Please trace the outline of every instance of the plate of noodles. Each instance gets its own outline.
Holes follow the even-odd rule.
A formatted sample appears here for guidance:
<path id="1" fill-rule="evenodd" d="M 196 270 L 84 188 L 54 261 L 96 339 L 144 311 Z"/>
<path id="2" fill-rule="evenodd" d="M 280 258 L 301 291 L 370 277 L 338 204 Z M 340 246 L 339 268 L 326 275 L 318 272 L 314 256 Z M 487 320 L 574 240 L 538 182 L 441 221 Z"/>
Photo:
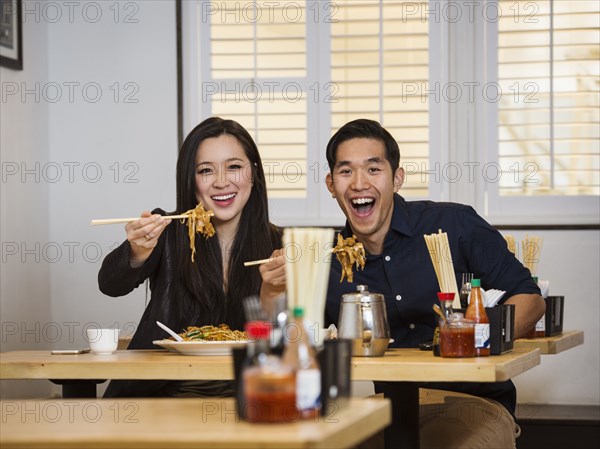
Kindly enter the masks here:
<path id="1" fill-rule="evenodd" d="M 229 355 L 234 348 L 244 347 L 248 342 L 246 333 L 242 331 L 232 330 L 225 324 L 214 326 L 209 325 L 200 327 L 190 326 L 183 332 L 179 334 L 183 339 L 183 341 L 176 341 L 172 338 L 152 341 L 154 345 L 160 346 L 171 351 L 176 351 L 185 355 Z"/>

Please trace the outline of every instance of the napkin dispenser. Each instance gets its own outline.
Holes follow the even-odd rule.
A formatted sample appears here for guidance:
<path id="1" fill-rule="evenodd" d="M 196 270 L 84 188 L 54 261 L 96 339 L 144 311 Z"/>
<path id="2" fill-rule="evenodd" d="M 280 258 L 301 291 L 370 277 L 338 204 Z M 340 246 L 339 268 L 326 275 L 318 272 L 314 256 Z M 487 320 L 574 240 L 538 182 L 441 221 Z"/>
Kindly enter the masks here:
<path id="1" fill-rule="evenodd" d="M 514 347 L 515 315 L 514 313 L 515 309 L 515 304 L 501 304 L 490 308 L 485 308 L 490 324 L 490 355 L 499 355 L 511 351 Z M 466 313 L 466 309 L 459 309 L 458 312 Z"/>

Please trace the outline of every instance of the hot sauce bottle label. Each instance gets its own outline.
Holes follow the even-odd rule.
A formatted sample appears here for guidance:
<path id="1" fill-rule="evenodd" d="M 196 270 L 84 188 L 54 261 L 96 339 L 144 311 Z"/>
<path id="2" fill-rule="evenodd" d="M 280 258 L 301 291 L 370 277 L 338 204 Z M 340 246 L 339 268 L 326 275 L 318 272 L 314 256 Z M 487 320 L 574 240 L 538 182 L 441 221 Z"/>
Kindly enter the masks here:
<path id="1" fill-rule="evenodd" d="M 536 323 L 535 329 L 536 333 L 538 331 L 545 331 L 545 315 L 543 315 L 541 319 Z"/>
<path id="2" fill-rule="evenodd" d="M 481 323 L 475 325 L 475 348 L 489 348 L 490 344 L 490 327 L 489 323 Z"/>
<path id="3" fill-rule="evenodd" d="M 298 408 L 302 411 L 303 410 L 318 408 L 321 390 L 321 384 L 320 371 L 317 369 L 303 369 L 296 372 L 296 400 Z"/>

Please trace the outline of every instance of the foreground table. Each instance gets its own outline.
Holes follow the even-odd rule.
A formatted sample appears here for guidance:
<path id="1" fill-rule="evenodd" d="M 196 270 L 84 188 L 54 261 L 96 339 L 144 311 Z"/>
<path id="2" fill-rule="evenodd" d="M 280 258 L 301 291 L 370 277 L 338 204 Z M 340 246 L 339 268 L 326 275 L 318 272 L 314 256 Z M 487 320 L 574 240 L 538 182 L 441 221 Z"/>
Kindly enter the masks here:
<path id="1" fill-rule="evenodd" d="M 345 408 L 334 409 L 330 415 L 316 420 L 306 420 L 280 424 L 253 424 L 242 421 L 236 417 L 234 399 L 115 399 L 42 401 L 1 401 L 2 413 L 2 429 L 0 433 L 0 445 L 3 449 L 16 448 L 77 448 L 84 447 L 113 448 L 228 448 L 351 448 L 387 426 L 391 422 L 390 401 L 353 399 Z"/>
<path id="2" fill-rule="evenodd" d="M 386 430 L 386 447 L 419 448 L 419 403 L 418 396 L 419 382 L 494 382 L 508 380 L 540 364 L 540 349 L 517 348 L 510 352 L 499 356 L 462 359 L 446 359 L 433 356 L 431 352 L 414 349 L 391 349 L 381 358 L 352 358 L 352 380 L 371 380 L 388 382 L 392 392 L 392 423 Z M 0 354 L 0 379 L 7 379 L 128 379 L 159 379 L 200 380 L 233 379 L 232 359 L 228 356 L 184 356 L 179 354 L 153 350 L 131 350 L 103 356 L 91 354 L 53 356 L 47 351 L 14 351 Z"/>
<path id="3" fill-rule="evenodd" d="M 565 331 L 560 334 L 553 336 L 528 339 L 521 339 L 515 340 L 514 345 L 515 348 L 521 348 L 540 349 L 541 354 L 557 354 L 572 348 L 584 344 L 584 331 L 573 330 L 575 331 Z"/>

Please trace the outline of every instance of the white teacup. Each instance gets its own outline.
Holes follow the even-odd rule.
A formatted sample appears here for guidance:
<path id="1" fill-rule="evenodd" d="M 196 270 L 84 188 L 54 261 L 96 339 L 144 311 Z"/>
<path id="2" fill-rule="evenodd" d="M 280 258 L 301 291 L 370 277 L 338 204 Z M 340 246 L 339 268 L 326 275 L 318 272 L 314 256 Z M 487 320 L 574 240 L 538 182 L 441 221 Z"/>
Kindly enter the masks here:
<path id="1" fill-rule="evenodd" d="M 119 329 L 87 329 L 87 335 L 91 351 L 97 354 L 112 354 L 116 349 L 117 351 L 118 343 Z"/>

